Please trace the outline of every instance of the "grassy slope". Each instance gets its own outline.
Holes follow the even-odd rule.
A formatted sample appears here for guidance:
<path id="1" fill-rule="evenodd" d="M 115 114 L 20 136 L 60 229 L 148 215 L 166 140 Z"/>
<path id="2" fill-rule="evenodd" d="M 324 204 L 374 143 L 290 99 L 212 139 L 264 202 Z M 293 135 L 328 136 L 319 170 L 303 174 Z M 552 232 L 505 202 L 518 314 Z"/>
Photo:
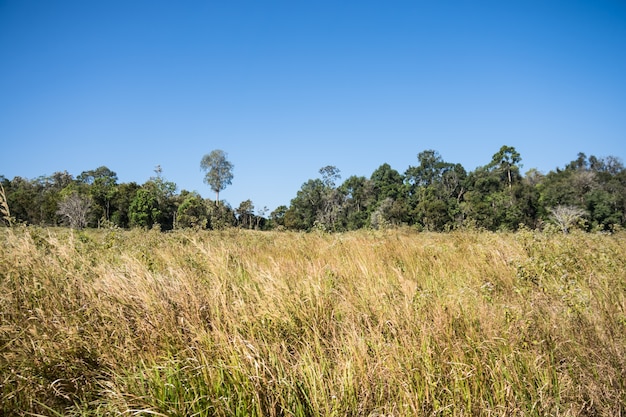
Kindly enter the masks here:
<path id="1" fill-rule="evenodd" d="M 0 415 L 33 413 L 67 415 L 107 415 L 133 410 L 144 415 L 363 415 L 615 415 L 626 412 L 626 235 L 546 235 L 525 231 L 515 234 L 476 233 L 420 234 L 407 231 L 363 232 L 335 235 L 235 231 L 214 232 L 68 231 L 62 229 L 0 228 Z"/>

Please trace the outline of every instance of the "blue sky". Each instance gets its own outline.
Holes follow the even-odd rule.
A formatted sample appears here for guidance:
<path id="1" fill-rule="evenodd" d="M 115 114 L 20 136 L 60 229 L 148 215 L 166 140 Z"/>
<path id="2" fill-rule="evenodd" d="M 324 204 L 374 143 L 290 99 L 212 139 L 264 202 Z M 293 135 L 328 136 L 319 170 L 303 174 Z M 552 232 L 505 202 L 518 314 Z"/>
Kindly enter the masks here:
<path id="1" fill-rule="evenodd" d="M 76 1 L 0 0 L 0 176 L 33 178 L 65 170 L 74 175 L 104 165 L 117 172 L 120 182 L 145 182 L 159 164 L 165 177 L 180 187 L 214 198 L 198 166 L 203 155 L 214 149 L 224 149 L 235 166 L 233 183 L 220 196 L 234 206 L 250 198 L 257 208 L 287 205 L 306 180 L 318 177 L 318 168 L 335 164 L 343 175 L 369 175 L 384 162 L 403 173 L 424 149 L 436 149 L 447 162 L 461 163 L 468 171 L 485 164 L 502 145 L 514 146 L 521 154 L 524 169 L 537 168 L 544 173 L 570 162 L 582 151 L 589 155 L 626 157 L 626 3 L 622 1 L 270 1 Z"/>

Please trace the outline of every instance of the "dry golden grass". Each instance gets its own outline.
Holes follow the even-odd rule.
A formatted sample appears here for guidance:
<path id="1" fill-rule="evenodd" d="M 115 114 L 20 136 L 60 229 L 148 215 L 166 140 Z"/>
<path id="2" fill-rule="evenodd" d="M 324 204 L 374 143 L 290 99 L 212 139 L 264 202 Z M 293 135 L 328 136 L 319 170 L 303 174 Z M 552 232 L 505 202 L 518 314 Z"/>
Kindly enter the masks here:
<path id="1" fill-rule="evenodd" d="M 11 227 L 13 221 L 12 220 L 5 191 L 1 183 L 0 185 L 0 217 L 2 220 L 2 222 Z"/>
<path id="2" fill-rule="evenodd" d="M 501 415 L 620 415 L 626 408 L 626 235 L 549 235 L 525 231 L 515 234 L 464 232 L 432 234 L 403 230 L 338 234 L 258 232 L 231 230 L 216 232 L 77 231 L 20 227 L 0 229 L 0 347 L 0 415 L 196 415 L 330 416 Z"/>

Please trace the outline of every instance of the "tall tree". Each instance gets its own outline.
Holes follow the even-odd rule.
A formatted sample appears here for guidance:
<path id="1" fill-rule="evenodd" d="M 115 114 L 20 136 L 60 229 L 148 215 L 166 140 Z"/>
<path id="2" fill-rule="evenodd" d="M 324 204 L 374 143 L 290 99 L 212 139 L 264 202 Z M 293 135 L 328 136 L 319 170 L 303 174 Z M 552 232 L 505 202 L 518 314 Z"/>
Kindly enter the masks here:
<path id="1" fill-rule="evenodd" d="M 209 154 L 204 155 L 201 161 L 200 166 L 203 171 L 206 171 L 204 182 L 209 185 L 216 194 L 216 205 L 219 204 L 219 193 L 232 183 L 234 165 L 227 160 L 227 155 L 224 151 L 217 149 L 219 150 L 214 150 Z"/>
<path id="2" fill-rule="evenodd" d="M 505 182 L 508 184 L 508 188 L 511 188 L 514 181 L 522 179 L 519 170 L 521 166 L 519 164 L 521 161 L 521 155 L 516 151 L 514 147 L 503 145 L 497 153 L 493 155 L 491 163 L 489 164 L 489 168 L 500 173 L 505 178 Z"/>
<path id="3" fill-rule="evenodd" d="M 326 230 L 338 230 L 338 222 L 343 206 L 343 195 L 336 187 L 336 182 L 341 178 L 340 171 L 337 167 L 328 165 L 320 169 L 319 172 L 322 176 L 322 181 L 324 188 L 322 198 L 322 205 L 321 209 L 317 214 L 317 223 Z"/>
<path id="4" fill-rule="evenodd" d="M 177 209 L 175 203 L 174 197 L 177 187 L 175 183 L 167 180 L 162 174 L 162 168 L 158 164 L 155 168 L 156 177 L 151 177 L 143 186 L 143 188 L 149 190 L 151 194 L 155 197 L 158 206 L 159 214 L 155 221 L 159 223 L 162 229 L 169 230 L 174 227 L 174 219 Z"/>
<path id="5" fill-rule="evenodd" d="M 322 176 L 322 181 L 325 187 L 330 188 L 334 188 L 336 181 L 341 178 L 340 171 L 337 167 L 329 165 L 324 167 L 319 170 L 319 172 Z"/>

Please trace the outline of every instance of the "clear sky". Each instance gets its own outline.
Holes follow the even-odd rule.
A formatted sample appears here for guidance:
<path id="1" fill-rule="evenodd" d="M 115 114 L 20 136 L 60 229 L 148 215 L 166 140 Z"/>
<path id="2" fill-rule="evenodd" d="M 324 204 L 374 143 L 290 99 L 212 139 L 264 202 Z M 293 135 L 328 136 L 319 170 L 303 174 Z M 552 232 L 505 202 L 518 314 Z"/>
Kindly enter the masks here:
<path id="1" fill-rule="evenodd" d="M 182 188 L 214 198 L 198 166 L 203 155 L 222 148 L 235 166 L 233 184 L 219 195 L 236 208 L 242 200 L 251 199 L 257 209 L 288 204 L 306 180 L 318 177 L 319 167 L 336 165 L 345 179 L 351 175 L 368 176 L 384 162 L 402 173 L 416 163 L 419 151 L 436 149 L 447 162 L 460 163 L 469 171 L 486 164 L 502 145 L 514 146 L 521 155 L 524 170 L 536 168 L 545 173 L 574 160 L 579 152 L 600 157 L 611 155 L 626 159 L 626 4 L 625 0 L 412 1 L 292 1 L 264 1 L 0 0 L 0 176 L 33 178 L 65 170 L 74 175 L 104 165 L 116 172 L 121 182 L 145 183 L 159 164 L 165 177 Z"/>

